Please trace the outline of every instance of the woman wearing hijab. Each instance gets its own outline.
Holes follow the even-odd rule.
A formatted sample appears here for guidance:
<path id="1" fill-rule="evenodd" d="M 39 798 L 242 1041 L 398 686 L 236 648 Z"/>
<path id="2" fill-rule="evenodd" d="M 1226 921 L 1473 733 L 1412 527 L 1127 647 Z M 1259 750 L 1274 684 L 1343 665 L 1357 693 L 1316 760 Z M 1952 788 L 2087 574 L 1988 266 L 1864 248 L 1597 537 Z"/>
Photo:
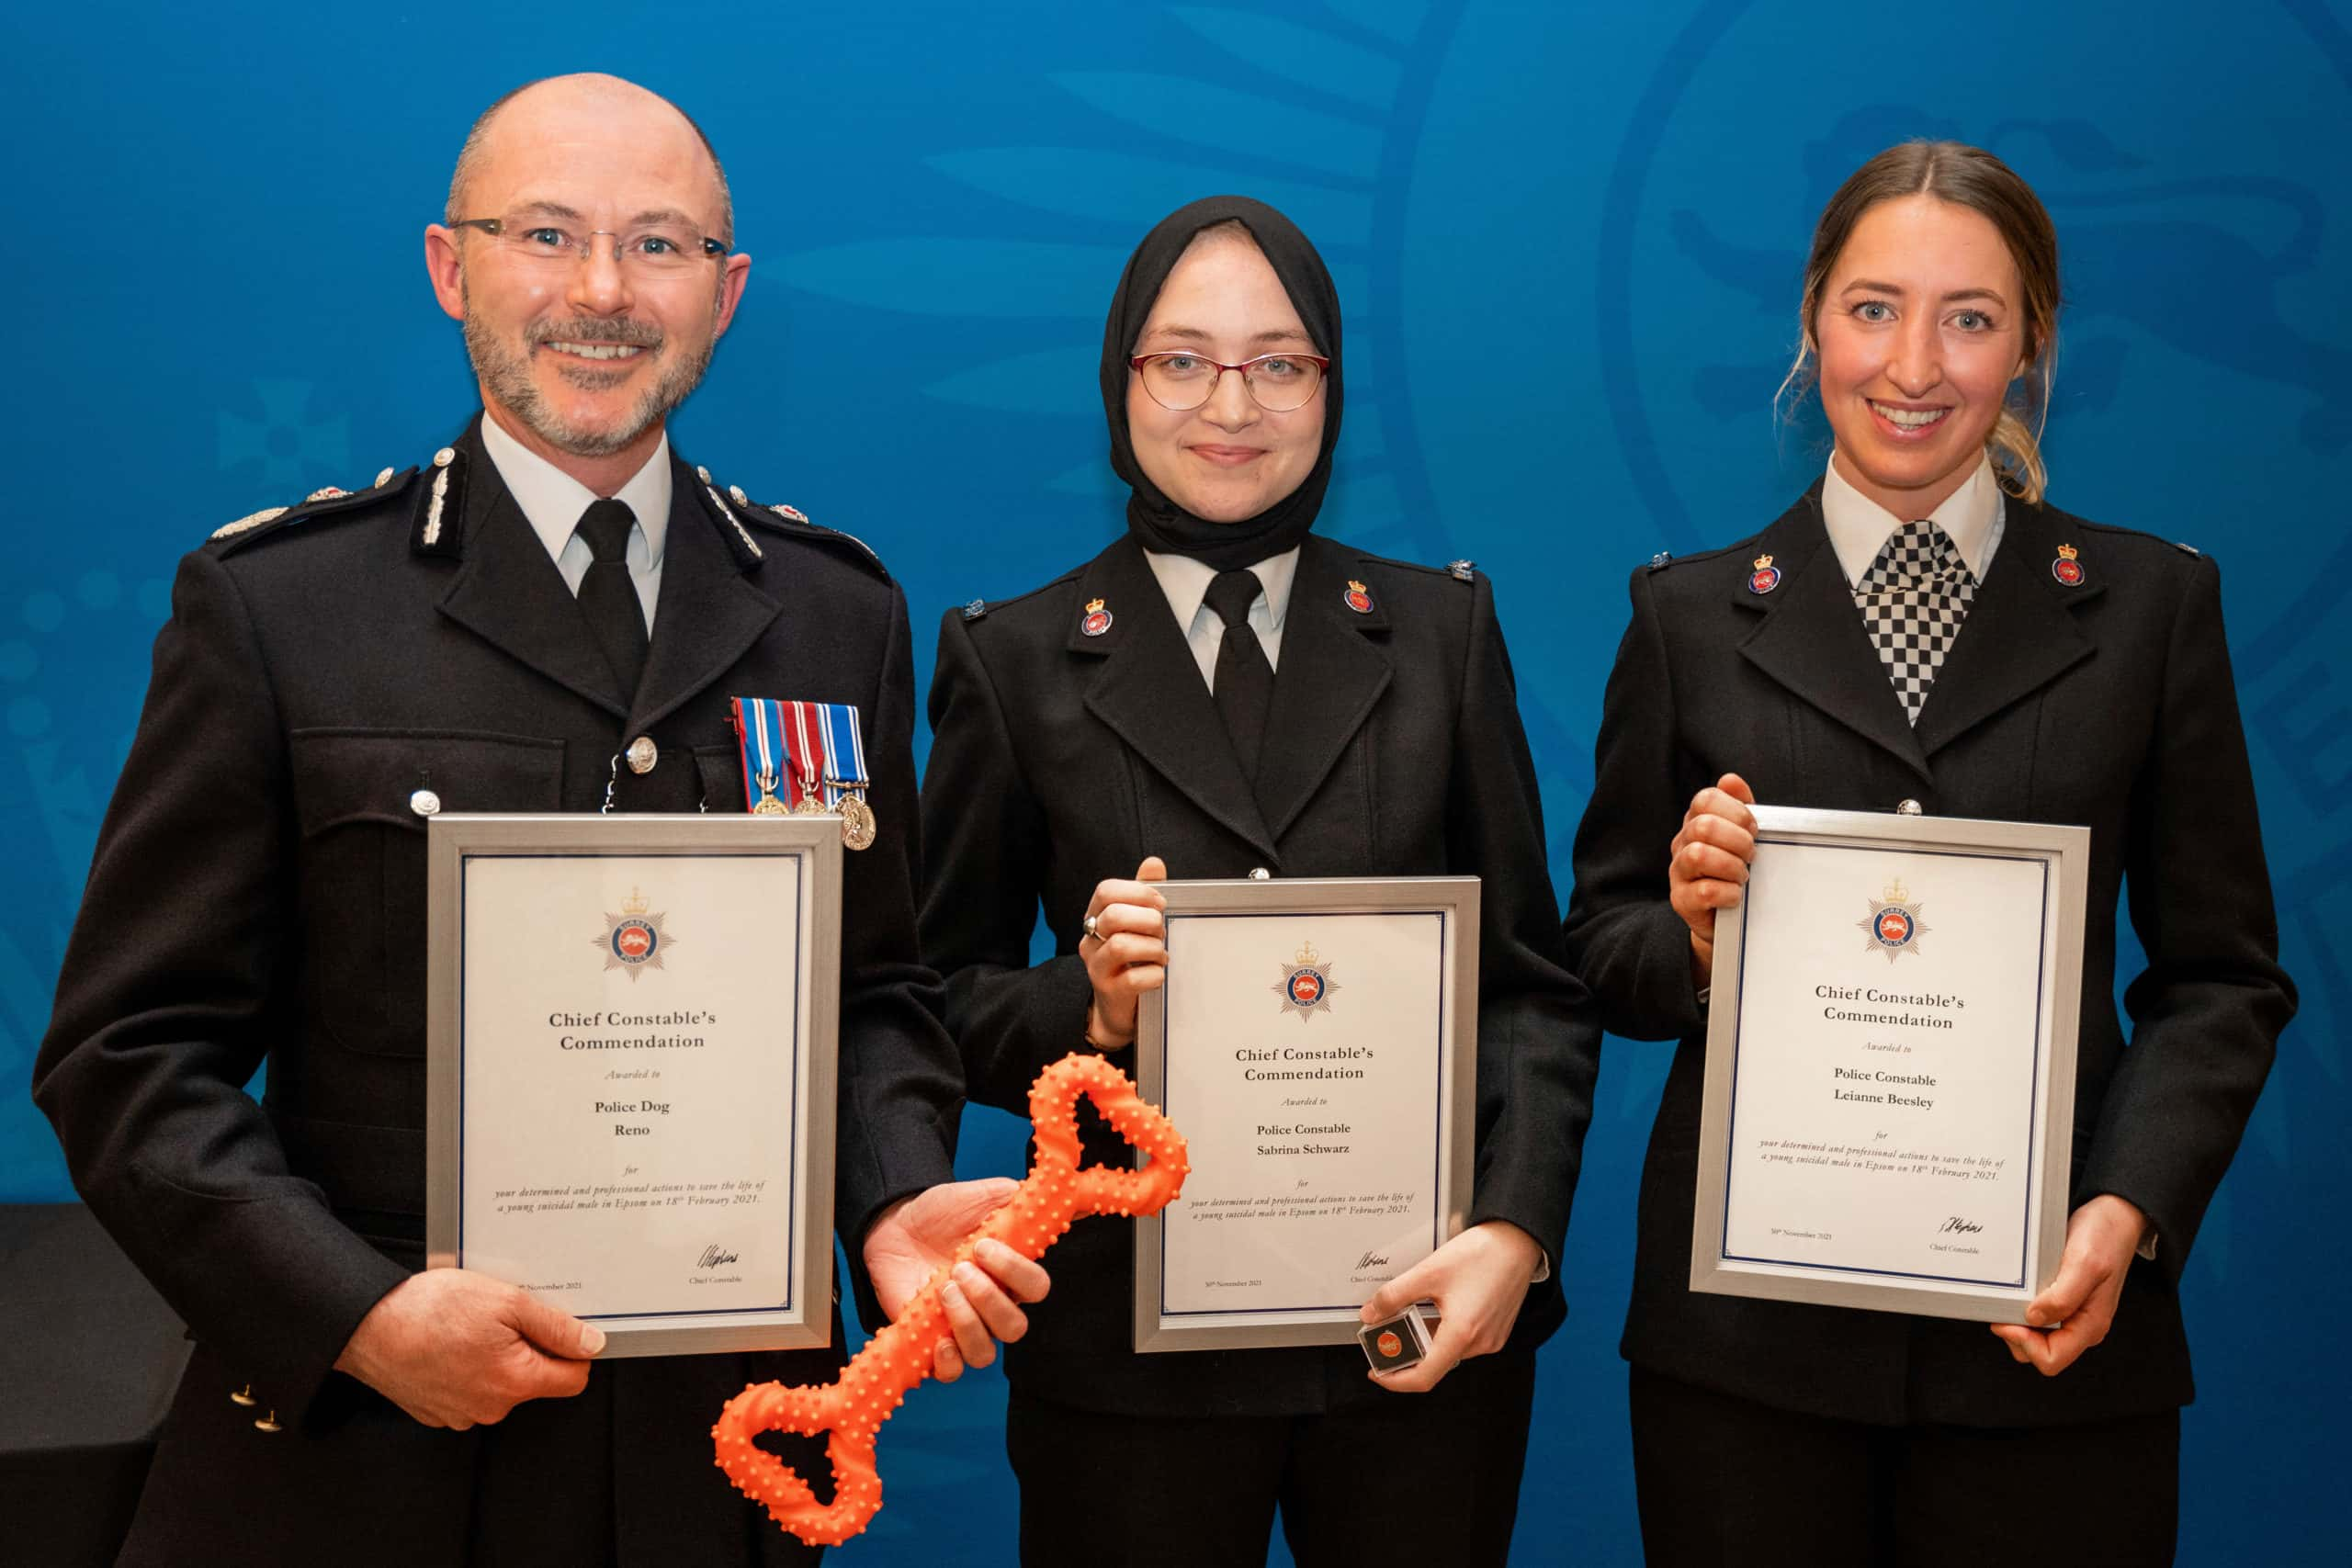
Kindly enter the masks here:
<path id="1" fill-rule="evenodd" d="M 935 737 L 924 788 L 926 955 L 944 973 L 973 1100 L 1019 1111 L 1039 1069 L 1078 1048 L 1128 1066 L 1140 994 L 1163 981 L 1159 879 L 1475 874 L 1482 877 L 1476 1186 L 1467 1230 L 1374 1296 L 1367 1321 L 1430 1297 L 1443 1313 L 1429 1360 L 1374 1379 L 1356 1346 L 1141 1355 L 1130 1350 L 1133 1231 L 1109 1223 L 1080 1226 L 1056 1249 L 1053 1289 L 1012 1357 L 1007 1449 L 1021 1485 L 1023 1562 L 1202 1568 L 1263 1562 L 1275 1512 L 1300 1562 L 1502 1562 L 1517 1503 L 1536 1350 L 1565 1312 L 1549 1264 L 1559 1257 L 1597 1062 L 1598 1038 L 1562 959 L 1536 790 L 1488 582 L 1465 562 L 1435 570 L 1362 554 L 1313 534 L 1340 431 L 1345 365 L 1334 285 L 1307 239 L 1271 207 L 1229 196 L 1190 204 L 1157 225 L 1132 256 L 1108 312 L 1101 376 L 1114 469 L 1131 489 L 1125 534 L 1092 559 L 1024 596 L 948 614 L 929 707 Z M 1125 1146 L 1097 1123 L 1085 1129 L 1087 1159 L 1126 1161 Z M 1042 908 L 1056 956 L 1030 964 L 1030 931 Z"/>
<path id="2" fill-rule="evenodd" d="M 2046 401 L 2058 302 L 2057 237 L 2034 192 L 1991 153 L 1951 142 L 1911 142 L 1871 158 L 1833 197 L 1817 225 L 1804 281 L 1798 369 L 1816 383 L 1836 444 L 1825 478 L 1767 529 L 1735 546 L 1634 572 L 1632 616 L 1605 698 L 1595 790 L 1577 837 L 1568 943 L 1613 1033 L 1679 1041 L 1642 1179 L 1634 1285 L 1625 1334 L 1642 1529 L 1652 1563 L 2170 1562 L 2177 1518 L 2178 1409 L 2193 1393 L 2177 1284 L 2208 1203 L 2233 1156 L 2295 999 L 2283 971 L 2212 563 L 2192 548 L 2076 517 L 2043 502 L 2044 470 L 2029 418 Z M 1687 1287 L 1712 951 L 1717 914 L 1740 901 L 1757 803 L 2090 826 L 2069 1221 L 2059 1272 L 2017 1326 L 1691 1292 Z M 2113 1002 L 2120 888 L 2148 963 L 2128 989 L 2129 1043 Z"/>

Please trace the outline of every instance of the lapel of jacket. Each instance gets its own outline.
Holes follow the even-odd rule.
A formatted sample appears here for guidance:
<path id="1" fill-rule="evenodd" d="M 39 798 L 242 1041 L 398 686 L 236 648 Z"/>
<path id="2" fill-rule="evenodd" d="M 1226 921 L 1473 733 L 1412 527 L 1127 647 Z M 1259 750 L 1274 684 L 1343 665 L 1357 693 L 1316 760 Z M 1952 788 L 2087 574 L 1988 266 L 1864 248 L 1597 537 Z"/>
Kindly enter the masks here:
<path id="1" fill-rule="evenodd" d="M 621 718 L 628 707 L 609 666 L 548 552 L 518 507 L 481 442 L 478 430 L 471 427 L 458 444 L 467 468 L 463 521 L 463 564 L 439 607 L 442 613 L 531 669 Z"/>
<path id="2" fill-rule="evenodd" d="M 1113 617 L 1110 628 L 1098 637 L 1084 635 L 1081 617 L 1073 617 L 1066 646 L 1071 654 L 1100 662 L 1084 695 L 1085 705 L 1195 806 L 1278 864 L 1274 842 L 1186 640 L 1138 544 L 1124 536 L 1091 562 L 1080 580 L 1079 604 L 1100 599 Z"/>
<path id="3" fill-rule="evenodd" d="M 719 503 L 673 449 L 672 498 L 661 588 L 645 670 L 625 728 L 632 736 L 645 731 L 730 670 L 780 614 L 781 604 L 753 581 L 764 562 L 729 547 L 724 531 L 735 525 L 712 510 Z"/>
<path id="4" fill-rule="evenodd" d="M 1925 754 L 1931 756 L 1973 727 L 2038 689 L 2097 650 L 2072 612 L 2105 592 L 2104 579 L 2094 577 L 2078 588 L 2066 588 L 2050 575 L 2057 544 L 2081 542 L 2061 532 L 2045 509 L 2010 498 L 2002 542 L 1920 714 L 1916 734 Z"/>
<path id="5" fill-rule="evenodd" d="M 1759 620 L 1739 647 L 1742 654 L 1760 671 L 1843 725 L 1888 751 L 1925 780 L 1930 777 L 1924 751 L 1905 715 L 1862 621 L 1820 514 L 1818 483 L 1757 539 L 1758 553 L 1770 553 L 1783 577 L 1776 591 L 1762 595 L 1750 592 L 1751 558 L 1736 558 L 1731 600 L 1736 608 Z"/>
<path id="6" fill-rule="evenodd" d="M 1353 553 L 1310 535 L 1304 543 L 1292 584 L 1255 795 L 1277 840 L 1295 819 L 1373 710 L 1393 677 L 1389 660 L 1380 645 L 1389 628 L 1385 597 L 1375 597 L 1371 613 L 1360 615 L 1344 608 L 1343 596 Z"/>

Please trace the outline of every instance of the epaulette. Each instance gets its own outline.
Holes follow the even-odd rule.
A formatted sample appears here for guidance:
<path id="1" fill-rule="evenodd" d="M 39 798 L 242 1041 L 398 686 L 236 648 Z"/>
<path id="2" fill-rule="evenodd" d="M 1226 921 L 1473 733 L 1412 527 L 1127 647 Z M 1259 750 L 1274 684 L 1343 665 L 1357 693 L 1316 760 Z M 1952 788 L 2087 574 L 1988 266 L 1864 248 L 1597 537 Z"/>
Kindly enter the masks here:
<path id="1" fill-rule="evenodd" d="M 1080 566 L 1068 570 L 1044 584 L 1020 593 L 995 600 L 974 598 L 957 607 L 956 613 L 966 623 L 977 621 L 1047 594 L 1082 578 L 1087 568 Z M 1049 613 L 1057 615 L 1063 613 L 1057 606 Z"/>
<path id="2" fill-rule="evenodd" d="M 1363 553 L 1358 558 L 1366 565 L 1375 569 L 1399 570 L 1459 581 L 1466 582 L 1475 581 L 1476 573 L 1475 562 L 1467 559 L 1458 559 L 1440 566 Z"/>
<path id="3" fill-rule="evenodd" d="M 2068 521 L 2085 533 L 2097 533 L 2118 536 L 2144 539 L 2162 544 L 2188 556 L 2201 558 L 2204 553 L 2200 548 L 2184 541 L 2169 540 L 2147 531 L 2117 525 L 2098 523 L 2077 517 L 2069 517 Z"/>
<path id="4" fill-rule="evenodd" d="M 222 553 L 282 530 L 294 524 L 347 513 L 400 494 L 420 472 L 415 467 L 399 472 L 388 467 L 379 472 L 372 485 L 356 491 L 330 486 L 311 492 L 302 502 L 288 506 L 266 508 L 212 530 L 206 543 L 226 543 Z"/>
<path id="5" fill-rule="evenodd" d="M 1639 570 L 1647 573 L 1656 573 L 1676 566 L 1681 566 L 1741 553 L 1753 545 L 1754 536 L 1750 538 L 1723 547 L 1679 555 L 1668 550 L 1660 550 L 1650 556 Z"/>
<path id="6" fill-rule="evenodd" d="M 697 466 L 694 471 L 710 508 L 731 530 L 730 544 L 736 547 L 740 564 L 749 568 L 765 555 L 748 529 L 752 527 L 822 545 L 856 560 L 887 583 L 894 581 L 877 554 L 861 540 L 842 531 L 813 523 L 797 508 L 783 503 L 753 503 L 741 485 L 728 485 L 723 492 L 707 468 Z"/>

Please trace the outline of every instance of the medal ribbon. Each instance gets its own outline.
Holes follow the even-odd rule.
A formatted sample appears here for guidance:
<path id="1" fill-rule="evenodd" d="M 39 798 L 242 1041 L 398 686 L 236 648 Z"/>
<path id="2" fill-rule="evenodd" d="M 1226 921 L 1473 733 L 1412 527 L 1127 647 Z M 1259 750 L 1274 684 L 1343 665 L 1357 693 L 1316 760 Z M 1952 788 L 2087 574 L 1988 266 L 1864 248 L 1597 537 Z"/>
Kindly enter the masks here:
<path id="1" fill-rule="evenodd" d="M 747 810 L 756 807 L 763 795 L 776 795 L 786 785 L 783 705 L 774 699 L 731 698 L 732 723 L 738 736 L 743 770 Z"/>
<path id="2" fill-rule="evenodd" d="M 825 775 L 826 750 L 823 727 L 811 711 L 817 705 L 796 700 L 783 705 L 786 716 L 785 741 L 792 760 L 794 777 L 790 804 L 797 810 L 817 810 L 831 804 L 823 797 Z"/>
<path id="3" fill-rule="evenodd" d="M 837 806 L 845 793 L 863 793 L 869 784 L 857 709 L 854 705 L 839 704 L 809 704 L 817 722 L 823 733 L 825 752 L 831 765 L 823 775 L 827 806 Z"/>

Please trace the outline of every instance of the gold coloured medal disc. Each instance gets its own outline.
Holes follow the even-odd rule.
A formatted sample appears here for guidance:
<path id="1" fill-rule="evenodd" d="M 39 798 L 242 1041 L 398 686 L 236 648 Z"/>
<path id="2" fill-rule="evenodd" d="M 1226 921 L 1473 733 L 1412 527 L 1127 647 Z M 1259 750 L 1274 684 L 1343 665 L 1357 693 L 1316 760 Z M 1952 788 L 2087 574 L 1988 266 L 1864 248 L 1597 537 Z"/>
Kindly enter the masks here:
<path id="1" fill-rule="evenodd" d="M 840 804 L 842 824 L 842 839 L 845 846 L 852 851 L 862 851 L 871 846 L 876 838 L 877 823 L 875 815 L 862 796 L 855 795 L 844 795 Z"/>
<path id="2" fill-rule="evenodd" d="M 751 814 L 762 816 L 785 816 L 790 814 L 790 808 L 773 794 L 763 790 L 760 799 L 751 808 Z"/>

